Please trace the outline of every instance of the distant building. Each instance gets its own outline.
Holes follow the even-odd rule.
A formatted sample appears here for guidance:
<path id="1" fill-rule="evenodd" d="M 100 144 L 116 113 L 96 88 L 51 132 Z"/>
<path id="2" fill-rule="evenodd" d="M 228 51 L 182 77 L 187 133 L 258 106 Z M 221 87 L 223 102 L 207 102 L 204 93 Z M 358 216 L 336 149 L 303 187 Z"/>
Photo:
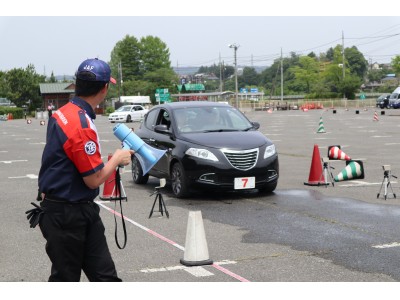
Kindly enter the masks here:
<path id="1" fill-rule="evenodd" d="M 43 99 L 42 108 L 46 108 L 50 105 L 52 105 L 57 109 L 68 103 L 70 99 L 72 99 L 75 94 L 75 83 L 40 83 L 40 93 Z"/>

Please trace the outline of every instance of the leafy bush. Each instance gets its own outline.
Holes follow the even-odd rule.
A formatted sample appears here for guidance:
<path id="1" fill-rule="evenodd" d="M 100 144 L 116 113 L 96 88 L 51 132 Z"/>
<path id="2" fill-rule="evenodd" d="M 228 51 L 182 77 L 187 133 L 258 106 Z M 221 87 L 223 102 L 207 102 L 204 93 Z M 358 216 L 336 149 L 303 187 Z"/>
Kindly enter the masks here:
<path id="1" fill-rule="evenodd" d="M 4 107 L 0 106 L 0 115 L 8 115 L 10 112 L 12 115 L 14 120 L 15 119 L 22 119 L 24 116 L 24 111 L 22 108 L 10 107 Z"/>
<path id="2" fill-rule="evenodd" d="M 311 93 L 306 95 L 306 98 L 311 99 L 329 99 L 340 98 L 344 96 L 338 93 L 330 92 L 324 92 L 322 93 Z"/>
<path id="3" fill-rule="evenodd" d="M 106 113 L 106 115 L 108 115 L 114 112 L 116 110 L 112 107 L 107 107 L 105 111 Z"/>

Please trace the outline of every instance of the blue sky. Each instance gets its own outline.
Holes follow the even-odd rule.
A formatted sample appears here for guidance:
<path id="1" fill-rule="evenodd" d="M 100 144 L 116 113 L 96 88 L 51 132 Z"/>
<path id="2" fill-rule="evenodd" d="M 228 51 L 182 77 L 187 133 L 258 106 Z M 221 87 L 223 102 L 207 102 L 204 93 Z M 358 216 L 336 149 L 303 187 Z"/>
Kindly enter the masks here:
<path id="1" fill-rule="evenodd" d="M 282 1 L 280 6 L 270 6 L 264 1 L 229 1 L 230 11 L 224 6 L 213 1 L 206 0 L 199 2 L 177 1 L 173 0 L 161 2 L 153 1 L 131 7 L 120 4 L 119 0 L 110 2 L 102 1 L 69 1 L 67 6 L 62 12 L 55 10 L 38 10 L 38 1 L 29 1 L 21 8 L 20 1 L 16 0 L 14 4 L 6 13 L 0 11 L 0 37 L 2 46 L 0 48 L 0 70 L 4 71 L 14 68 L 24 68 L 31 63 L 35 66 L 37 72 L 49 76 L 53 71 L 55 75 L 73 75 L 80 62 L 89 57 L 98 57 L 107 61 L 115 44 L 129 34 L 138 38 L 149 35 L 157 36 L 166 43 L 170 51 L 170 58 L 173 66 L 196 66 L 218 64 L 220 58 L 227 64 L 233 64 L 233 50 L 227 46 L 233 43 L 240 45 L 237 53 L 239 65 L 270 65 L 279 56 L 282 48 L 283 56 L 287 56 L 292 52 L 299 54 L 306 54 L 313 50 L 316 54 L 342 43 L 342 31 L 344 36 L 345 47 L 355 46 L 364 54 L 366 59 L 372 62 L 388 63 L 394 55 L 400 55 L 400 18 L 396 16 L 385 16 L 386 12 L 375 8 L 370 11 L 362 11 L 341 0 L 335 2 L 335 7 L 329 10 L 335 15 L 328 15 L 325 8 L 321 8 L 321 2 L 310 0 L 300 2 Z M 306 8 L 317 5 L 320 9 L 312 10 Z M 378 2 L 383 6 L 387 0 Z"/>

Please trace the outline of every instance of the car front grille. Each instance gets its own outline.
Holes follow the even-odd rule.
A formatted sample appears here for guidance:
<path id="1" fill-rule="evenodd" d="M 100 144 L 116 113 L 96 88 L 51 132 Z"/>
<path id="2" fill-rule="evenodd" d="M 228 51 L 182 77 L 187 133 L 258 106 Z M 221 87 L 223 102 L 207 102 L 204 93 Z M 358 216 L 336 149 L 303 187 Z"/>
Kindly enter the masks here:
<path id="1" fill-rule="evenodd" d="M 250 169 L 254 167 L 257 161 L 258 157 L 259 150 L 260 149 L 256 148 L 255 149 L 243 150 L 222 150 L 225 156 L 233 167 L 237 169 L 245 171 Z"/>

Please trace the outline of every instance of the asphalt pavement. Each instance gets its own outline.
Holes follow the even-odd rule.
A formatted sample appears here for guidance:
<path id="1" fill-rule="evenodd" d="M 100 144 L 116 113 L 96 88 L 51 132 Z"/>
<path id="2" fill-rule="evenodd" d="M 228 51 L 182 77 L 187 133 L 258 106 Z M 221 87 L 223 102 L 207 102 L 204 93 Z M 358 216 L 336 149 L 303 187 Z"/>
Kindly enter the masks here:
<path id="1" fill-rule="evenodd" d="M 120 207 L 114 203 L 98 199 L 109 245 L 120 277 L 127 282 L 231 282 L 396 282 L 400 280 L 399 261 L 400 237 L 397 231 L 400 213 L 399 200 L 392 194 L 399 194 L 399 183 L 396 177 L 400 176 L 399 149 L 399 127 L 400 113 L 396 110 L 378 110 L 374 108 L 345 110 L 338 107 L 335 112 L 331 109 L 278 111 L 245 111 L 248 118 L 261 124 L 260 130 L 275 143 L 280 159 L 280 178 L 275 194 L 260 195 L 254 191 L 211 195 L 200 192 L 189 199 L 175 199 L 168 185 L 162 192 L 170 217 L 157 213 L 148 218 L 155 197 L 150 195 L 159 184 L 159 180 L 151 177 L 147 185 L 139 186 L 133 183 L 129 166 L 121 174 L 128 200 L 122 204 L 127 230 L 127 247 L 122 250 L 117 248 L 114 235 L 116 228 L 120 245 L 123 240 Z M 0 216 L 4 224 L 0 228 L 1 245 L 0 250 L 1 263 L 0 282 L 45 282 L 50 274 L 50 263 L 45 252 L 45 243 L 38 228 L 30 229 L 24 213 L 36 199 L 38 174 L 41 155 L 45 142 L 46 126 L 40 125 L 39 120 L 33 119 L 30 125 L 24 120 L 0 121 L 0 185 L 1 189 Z M 342 150 L 353 159 L 364 162 L 364 178 L 332 183 L 330 174 L 327 179 L 328 186 L 310 186 L 303 184 L 309 180 L 315 144 L 319 150 L 321 158 L 327 156 L 328 146 L 340 145 Z M 202 218 L 209 255 L 215 264 L 201 267 L 186 267 L 179 263 L 184 256 L 189 211 L 202 211 Z M 115 124 L 110 124 L 105 116 L 98 116 L 95 123 L 99 132 L 104 161 L 120 144 L 111 132 Z M 391 187 L 385 200 L 382 191 L 377 198 L 384 176 L 383 165 L 391 165 Z M 346 167 L 345 161 L 330 162 L 328 171 L 334 177 Z M 317 133 L 322 119 L 325 133 Z M 130 123 L 130 127 L 136 128 L 139 123 Z M 83 274 L 82 281 L 88 281 Z"/>

